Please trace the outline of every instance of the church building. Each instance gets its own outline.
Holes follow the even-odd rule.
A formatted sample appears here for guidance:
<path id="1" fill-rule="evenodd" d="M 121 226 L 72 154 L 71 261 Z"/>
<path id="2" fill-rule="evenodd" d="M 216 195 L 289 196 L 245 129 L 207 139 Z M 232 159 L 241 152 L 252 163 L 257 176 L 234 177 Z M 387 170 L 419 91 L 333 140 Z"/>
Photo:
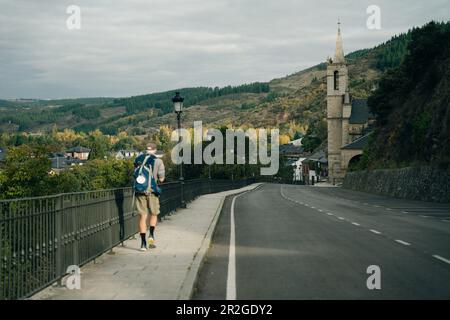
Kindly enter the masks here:
<path id="1" fill-rule="evenodd" d="M 351 96 L 349 92 L 349 77 L 348 68 L 344 54 L 340 23 L 338 25 L 338 33 L 334 58 L 329 58 L 327 66 L 327 112 L 328 134 L 328 172 L 329 182 L 336 184 L 342 183 L 350 163 L 358 161 L 368 140 L 370 133 L 370 125 L 374 120 L 368 108 L 366 99 L 359 99 Z"/>

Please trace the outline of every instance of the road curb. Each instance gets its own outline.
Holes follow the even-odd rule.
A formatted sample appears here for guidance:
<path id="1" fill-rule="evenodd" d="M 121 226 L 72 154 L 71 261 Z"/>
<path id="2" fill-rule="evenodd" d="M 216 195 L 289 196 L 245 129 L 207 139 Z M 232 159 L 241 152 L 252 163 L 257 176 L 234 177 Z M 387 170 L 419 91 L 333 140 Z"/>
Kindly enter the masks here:
<path id="1" fill-rule="evenodd" d="M 249 186 L 248 190 L 241 190 L 246 188 L 246 187 L 236 190 L 229 191 L 226 195 L 222 196 L 219 205 L 206 233 L 201 246 L 195 255 L 193 261 L 190 266 L 187 274 L 180 288 L 177 298 L 177 300 L 190 300 L 194 292 L 194 289 L 198 279 L 198 274 L 205 260 L 206 256 L 211 244 L 212 237 L 216 229 L 218 220 L 220 216 L 226 197 L 247 191 L 253 191 L 262 184 L 257 183 L 253 185 Z"/>

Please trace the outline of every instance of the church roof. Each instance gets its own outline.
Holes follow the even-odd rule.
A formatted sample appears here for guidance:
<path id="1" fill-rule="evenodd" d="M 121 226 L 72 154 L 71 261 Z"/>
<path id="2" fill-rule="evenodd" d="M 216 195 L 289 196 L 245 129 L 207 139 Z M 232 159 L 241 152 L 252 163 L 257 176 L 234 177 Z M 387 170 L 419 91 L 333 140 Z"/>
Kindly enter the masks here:
<path id="1" fill-rule="evenodd" d="M 369 111 L 369 109 L 367 103 L 367 99 L 353 99 L 352 102 L 352 108 L 351 115 L 349 119 L 349 123 L 352 124 L 363 124 L 367 123 L 369 119 L 373 116 L 372 115 Z"/>
<path id="2" fill-rule="evenodd" d="M 341 148 L 341 149 L 348 150 L 362 150 L 367 145 L 369 140 L 369 136 L 371 135 L 371 132 L 364 136 Z"/>
<path id="3" fill-rule="evenodd" d="M 290 144 L 284 144 L 286 145 L 281 145 L 279 149 L 279 153 L 282 155 L 297 154 L 303 154 L 304 152 L 304 151 L 303 147 Z"/>
<path id="4" fill-rule="evenodd" d="M 327 164 L 328 162 L 327 157 L 325 151 L 321 150 L 313 154 L 304 160 L 303 162 L 308 162 L 310 161 L 315 162 L 319 162 L 323 164 Z"/>

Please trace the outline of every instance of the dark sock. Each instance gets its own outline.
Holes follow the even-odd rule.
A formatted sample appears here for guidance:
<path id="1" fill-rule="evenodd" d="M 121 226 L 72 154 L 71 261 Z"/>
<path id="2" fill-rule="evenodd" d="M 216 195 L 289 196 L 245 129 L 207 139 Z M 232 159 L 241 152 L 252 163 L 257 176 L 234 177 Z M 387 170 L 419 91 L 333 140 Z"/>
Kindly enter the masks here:
<path id="1" fill-rule="evenodd" d="M 141 239 L 141 246 L 145 246 L 144 245 L 146 246 L 146 233 L 140 233 Z"/>
<path id="2" fill-rule="evenodd" d="M 154 238 L 154 234 L 155 226 L 150 226 L 150 230 L 149 228 L 150 232 L 150 236 L 153 238 Z"/>

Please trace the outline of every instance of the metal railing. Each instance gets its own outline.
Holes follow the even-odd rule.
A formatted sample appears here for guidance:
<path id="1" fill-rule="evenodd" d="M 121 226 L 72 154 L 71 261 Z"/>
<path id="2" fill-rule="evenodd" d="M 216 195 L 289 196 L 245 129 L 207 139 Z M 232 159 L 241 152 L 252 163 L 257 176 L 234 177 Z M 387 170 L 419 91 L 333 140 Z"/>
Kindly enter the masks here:
<path id="1" fill-rule="evenodd" d="M 0 201 L 0 300 L 26 298 L 64 277 L 69 266 L 81 266 L 101 255 L 137 233 L 137 214 L 132 205 L 133 192 L 131 188 L 64 194 L 51 196 Z M 182 189 L 181 182 L 173 182 L 162 185 L 163 191 L 160 201 L 161 218 L 181 207 L 182 201 L 190 202 L 200 195 L 239 188 L 254 182 L 250 179 L 237 181 L 221 180 L 195 180 L 185 181 Z"/>

